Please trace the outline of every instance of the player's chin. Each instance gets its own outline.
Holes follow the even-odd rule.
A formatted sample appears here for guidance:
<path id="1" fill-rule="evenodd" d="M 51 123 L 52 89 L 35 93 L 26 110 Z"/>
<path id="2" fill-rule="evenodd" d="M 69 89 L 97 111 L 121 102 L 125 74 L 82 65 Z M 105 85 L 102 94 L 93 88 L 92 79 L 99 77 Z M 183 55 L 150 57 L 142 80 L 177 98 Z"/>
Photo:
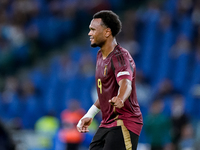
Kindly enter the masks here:
<path id="1" fill-rule="evenodd" d="M 96 47 L 99 46 L 95 43 L 91 43 L 91 47 Z"/>

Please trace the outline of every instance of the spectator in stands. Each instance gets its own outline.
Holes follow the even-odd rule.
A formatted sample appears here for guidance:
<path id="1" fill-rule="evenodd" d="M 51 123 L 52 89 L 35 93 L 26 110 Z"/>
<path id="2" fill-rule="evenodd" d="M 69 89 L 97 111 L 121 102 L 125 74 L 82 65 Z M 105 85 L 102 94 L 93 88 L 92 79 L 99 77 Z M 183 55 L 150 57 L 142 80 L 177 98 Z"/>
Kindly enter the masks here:
<path id="1" fill-rule="evenodd" d="M 192 0 L 178 0 L 177 2 L 177 6 L 176 11 L 177 9 L 177 14 L 180 18 L 182 15 L 190 15 L 191 13 L 191 9 L 193 8 L 193 4 Z"/>
<path id="2" fill-rule="evenodd" d="M 196 62 L 200 62 L 200 25 L 196 27 L 196 32 L 194 33 L 196 33 L 194 41 L 195 46 L 194 44 L 195 51 L 196 55 L 195 53 L 195 58 Z"/>
<path id="3" fill-rule="evenodd" d="M 13 76 L 8 76 L 5 81 L 5 85 L 1 94 L 1 107 L 2 107 L 1 111 L 3 114 L 2 118 L 3 117 L 6 120 L 11 120 L 9 119 L 17 117 L 19 112 L 18 111 L 17 106 L 18 108 L 17 103 L 17 99 L 16 99 L 18 92 L 19 86 L 19 82 L 17 78 Z"/>
<path id="4" fill-rule="evenodd" d="M 136 62 L 137 64 L 137 56 L 138 56 L 140 51 L 140 47 L 138 41 L 136 39 L 138 20 L 136 16 L 136 12 L 132 10 L 127 10 L 124 14 L 124 18 L 122 22 L 122 23 L 125 29 L 126 28 L 130 30 L 122 30 L 121 35 L 120 37 L 119 35 L 119 41 L 124 48 L 126 48 L 130 53 Z"/>
<path id="5" fill-rule="evenodd" d="M 200 24 L 200 1 L 195 1 L 194 4 L 194 8 L 192 12 L 192 16 L 191 17 L 193 22 L 195 26 L 199 26 Z"/>
<path id="6" fill-rule="evenodd" d="M 136 84 L 137 98 L 140 105 L 140 108 L 143 114 L 144 117 L 148 112 L 147 112 L 150 102 L 152 98 L 152 92 L 151 87 L 147 79 L 147 77 L 146 79 L 142 71 L 137 71 L 136 80 Z"/>
<path id="7" fill-rule="evenodd" d="M 46 150 L 52 150 L 53 144 L 53 139 L 55 135 L 58 130 L 60 125 L 59 126 L 59 121 L 55 116 L 53 111 L 50 112 L 46 115 L 38 119 L 35 124 L 35 129 L 36 133 L 40 134 L 38 139 L 41 146 L 43 148 Z"/>
<path id="8" fill-rule="evenodd" d="M 171 125 L 170 118 L 166 116 L 166 115 L 162 113 L 163 107 L 163 100 L 159 98 L 156 98 L 153 102 L 150 107 L 150 111 L 148 115 L 144 118 L 144 127 L 145 133 L 149 142 L 151 146 L 151 150 L 162 150 L 171 143 L 171 139 L 170 135 Z"/>
<path id="9" fill-rule="evenodd" d="M 172 47 L 170 51 L 170 56 L 172 59 L 176 59 L 180 57 L 182 54 L 186 54 L 191 52 L 191 47 L 192 49 L 191 45 L 192 46 L 190 41 L 188 37 L 187 36 L 183 34 L 179 34 L 177 38 L 177 41 L 176 42 Z"/>
<path id="10" fill-rule="evenodd" d="M 171 107 L 171 113 L 172 129 L 172 141 L 176 149 L 177 150 L 178 150 L 178 142 L 180 141 L 182 128 L 187 124 L 189 123 L 189 118 L 185 112 L 184 107 L 184 97 L 181 95 L 177 95 L 179 94 L 175 95 L 174 96 Z"/>
<path id="11" fill-rule="evenodd" d="M 61 115 L 61 119 L 62 127 L 59 133 L 60 140 L 66 144 L 66 150 L 78 150 L 80 146 L 80 145 L 84 139 L 83 134 L 77 131 L 76 126 L 78 122 L 82 117 L 85 113 L 85 111 L 80 107 L 80 103 L 76 100 L 72 99 L 71 101 L 70 99 L 69 107 L 63 111 L 62 111 Z"/>
<path id="12" fill-rule="evenodd" d="M 178 92 L 174 87 L 173 83 L 169 78 L 165 78 L 167 79 L 164 79 L 159 83 L 157 88 L 154 94 L 154 97 L 161 97 L 163 98 L 170 97 L 174 94 Z"/>
<path id="13" fill-rule="evenodd" d="M 191 123 L 187 123 L 189 124 L 185 124 L 182 129 L 181 131 L 181 135 L 180 140 L 178 145 L 178 149 L 183 150 L 194 150 L 195 143 L 194 136 L 194 131 L 193 127 Z"/>
<path id="14" fill-rule="evenodd" d="M 4 124 L 0 121 L 0 149 L 3 150 L 15 150 L 16 147 L 14 142 L 9 132 L 6 128 Z"/>

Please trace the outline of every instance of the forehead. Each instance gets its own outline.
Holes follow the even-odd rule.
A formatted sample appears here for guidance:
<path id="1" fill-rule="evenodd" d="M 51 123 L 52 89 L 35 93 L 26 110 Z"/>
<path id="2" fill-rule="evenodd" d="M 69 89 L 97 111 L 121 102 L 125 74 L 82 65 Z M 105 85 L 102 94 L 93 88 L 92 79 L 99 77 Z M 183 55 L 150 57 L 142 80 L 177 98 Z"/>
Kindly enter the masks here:
<path id="1" fill-rule="evenodd" d="M 90 22 L 89 28 L 93 28 L 102 27 L 101 22 L 102 24 L 102 19 L 100 18 L 94 18 L 96 19 L 92 19 L 91 24 Z"/>

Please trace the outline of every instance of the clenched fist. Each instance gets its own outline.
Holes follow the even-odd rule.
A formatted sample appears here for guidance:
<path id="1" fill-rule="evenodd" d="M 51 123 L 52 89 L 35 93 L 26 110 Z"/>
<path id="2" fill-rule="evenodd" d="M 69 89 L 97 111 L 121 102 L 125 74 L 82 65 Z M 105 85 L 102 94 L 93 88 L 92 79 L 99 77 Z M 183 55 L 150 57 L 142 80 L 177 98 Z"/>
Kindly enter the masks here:
<path id="1" fill-rule="evenodd" d="M 109 103 L 114 106 L 118 108 L 122 108 L 124 105 L 124 103 L 122 99 L 118 97 L 113 97 L 110 101 L 109 99 Z"/>

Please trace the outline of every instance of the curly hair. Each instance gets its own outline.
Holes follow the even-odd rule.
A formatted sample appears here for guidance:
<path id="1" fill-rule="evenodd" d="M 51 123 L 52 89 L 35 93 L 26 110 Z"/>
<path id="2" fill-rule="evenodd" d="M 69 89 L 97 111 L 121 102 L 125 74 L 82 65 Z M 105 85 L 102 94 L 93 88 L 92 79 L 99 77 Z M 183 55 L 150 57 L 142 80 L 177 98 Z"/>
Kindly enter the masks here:
<path id="1" fill-rule="evenodd" d="M 101 18 L 103 23 L 106 27 L 110 28 L 112 32 L 112 36 L 114 37 L 119 33 L 121 32 L 122 24 L 119 18 L 119 16 L 112 11 L 110 10 L 104 10 L 100 11 L 96 13 L 93 15 L 93 19 L 97 18 Z"/>

